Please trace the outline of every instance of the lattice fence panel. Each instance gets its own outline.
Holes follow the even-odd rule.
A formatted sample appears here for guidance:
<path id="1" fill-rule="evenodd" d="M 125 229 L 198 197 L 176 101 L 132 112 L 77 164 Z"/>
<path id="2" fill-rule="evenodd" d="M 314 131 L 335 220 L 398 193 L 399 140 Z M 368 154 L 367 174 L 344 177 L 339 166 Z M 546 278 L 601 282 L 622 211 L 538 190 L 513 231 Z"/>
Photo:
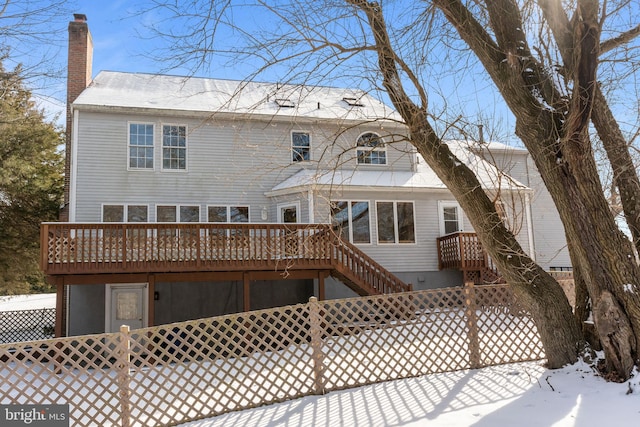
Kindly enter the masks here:
<path id="1" fill-rule="evenodd" d="M 71 424 L 75 426 L 123 426 L 171 425 L 312 394 L 412 376 L 535 359 L 544 357 L 535 327 L 525 312 L 516 304 L 507 286 L 500 285 L 425 291 L 317 302 L 166 325 L 127 332 L 0 345 L 0 404 L 70 404 Z"/>
<path id="2" fill-rule="evenodd" d="M 53 338 L 54 334 L 55 316 L 55 308 L 46 308 L 44 309 L 5 311 L 0 311 L 0 343 L 11 343 L 24 341 L 39 340 Z"/>
<path id="3" fill-rule="evenodd" d="M 232 411 L 296 398 L 313 393 L 313 370 L 308 321 L 308 309 L 305 304 L 276 309 L 259 311 L 138 330 L 132 334 L 130 383 L 131 415 L 134 424 L 147 425 L 170 425 L 190 420 L 213 416 Z"/>
<path id="4" fill-rule="evenodd" d="M 513 360 L 523 361 L 540 359 L 544 357 L 544 351 L 535 325 L 529 314 L 515 299 L 508 286 L 479 286 L 474 289 L 478 311 L 477 320 L 481 353 L 481 362 L 483 366 L 508 363 Z"/>
<path id="5" fill-rule="evenodd" d="M 416 376 L 430 373 L 469 368 L 467 327 L 465 321 L 461 290 L 450 289 L 430 292 L 419 292 L 323 302 L 322 310 L 326 323 L 326 335 L 323 348 L 325 369 L 324 378 L 326 390 L 340 389 L 392 379 Z"/>
<path id="6" fill-rule="evenodd" d="M 70 404 L 70 426 L 94 426 L 121 425 L 121 408 L 119 378 L 122 372 L 118 367 L 117 361 L 126 353 L 119 334 L 104 334 L 103 335 L 76 337 L 63 339 L 36 341 L 0 346 L 0 359 L 2 363 L 0 371 L 0 401 L 4 404 Z"/>

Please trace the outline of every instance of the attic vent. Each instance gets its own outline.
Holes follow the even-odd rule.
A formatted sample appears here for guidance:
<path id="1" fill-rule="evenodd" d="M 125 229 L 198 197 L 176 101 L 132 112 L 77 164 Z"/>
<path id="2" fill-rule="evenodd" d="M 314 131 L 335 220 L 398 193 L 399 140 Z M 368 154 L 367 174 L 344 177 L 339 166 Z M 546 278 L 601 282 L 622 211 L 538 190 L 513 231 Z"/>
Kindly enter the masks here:
<path id="1" fill-rule="evenodd" d="M 349 106 L 362 107 L 365 105 L 360 101 L 360 99 L 353 97 L 343 97 L 343 99 L 341 99 L 349 105 Z"/>
<path id="2" fill-rule="evenodd" d="M 275 101 L 278 106 L 282 108 L 293 108 L 295 107 L 295 103 L 289 99 L 283 98 L 276 98 Z"/>

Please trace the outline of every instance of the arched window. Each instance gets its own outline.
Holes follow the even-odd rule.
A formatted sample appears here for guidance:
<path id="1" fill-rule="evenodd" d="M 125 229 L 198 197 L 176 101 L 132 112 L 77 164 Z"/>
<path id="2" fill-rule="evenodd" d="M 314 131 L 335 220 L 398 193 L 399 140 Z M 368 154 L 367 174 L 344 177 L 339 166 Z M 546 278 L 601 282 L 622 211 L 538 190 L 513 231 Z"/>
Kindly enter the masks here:
<path id="1" fill-rule="evenodd" d="M 359 136 L 357 140 L 357 164 L 387 165 L 386 150 L 386 146 L 383 140 L 377 133 L 368 132 Z"/>

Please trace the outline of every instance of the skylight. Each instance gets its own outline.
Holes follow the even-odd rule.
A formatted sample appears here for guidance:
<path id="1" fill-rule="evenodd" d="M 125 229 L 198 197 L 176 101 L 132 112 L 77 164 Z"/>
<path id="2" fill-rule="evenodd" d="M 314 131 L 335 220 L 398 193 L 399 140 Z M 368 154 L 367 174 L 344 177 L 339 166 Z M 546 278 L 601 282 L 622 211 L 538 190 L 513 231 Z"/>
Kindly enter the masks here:
<path id="1" fill-rule="evenodd" d="M 359 98 L 351 97 L 343 97 L 343 99 L 341 99 L 349 105 L 350 106 L 361 107 L 365 106 L 364 105 Z"/>
<path id="2" fill-rule="evenodd" d="M 282 108 L 293 108 L 295 107 L 295 103 L 289 99 L 287 98 L 276 98 L 275 101 L 278 106 Z"/>

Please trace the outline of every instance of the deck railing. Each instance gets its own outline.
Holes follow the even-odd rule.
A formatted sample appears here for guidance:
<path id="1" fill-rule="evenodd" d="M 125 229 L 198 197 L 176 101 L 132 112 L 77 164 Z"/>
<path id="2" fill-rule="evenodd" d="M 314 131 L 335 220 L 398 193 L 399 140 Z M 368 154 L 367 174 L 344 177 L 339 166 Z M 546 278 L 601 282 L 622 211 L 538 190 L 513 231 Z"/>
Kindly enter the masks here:
<path id="1" fill-rule="evenodd" d="M 353 289 L 362 296 L 383 293 L 405 292 L 413 290 L 411 284 L 406 284 L 371 258 L 366 255 L 355 246 L 344 241 L 336 233 L 332 233 L 332 242 L 334 262 L 333 263 L 334 267 L 344 280 L 348 280 L 357 283 L 367 284 L 369 286 L 361 286 L 361 291 Z"/>
<path id="2" fill-rule="evenodd" d="M 290 224 L 236 223 L 221 224 L 207 223 L 43 223 L 41 232 L 41 269 L 48 275 L 153 272 L 230 271 L 304 269 L 336 269 L 350 280 L 363 281 L 357 286 L 368 289 L 366 294 L 408 291 L 409 287 L 353 245 L 340 239 L 333 231 L 329 224 Z"/>
<path id="3" fill-rule="evenodd" d="M 476 234 L 471 232 L 458 232 L 437 238 L 438 250 L 438 259 L 439 269 L 479 270 L 488 267 L 488 258 Z"/>

